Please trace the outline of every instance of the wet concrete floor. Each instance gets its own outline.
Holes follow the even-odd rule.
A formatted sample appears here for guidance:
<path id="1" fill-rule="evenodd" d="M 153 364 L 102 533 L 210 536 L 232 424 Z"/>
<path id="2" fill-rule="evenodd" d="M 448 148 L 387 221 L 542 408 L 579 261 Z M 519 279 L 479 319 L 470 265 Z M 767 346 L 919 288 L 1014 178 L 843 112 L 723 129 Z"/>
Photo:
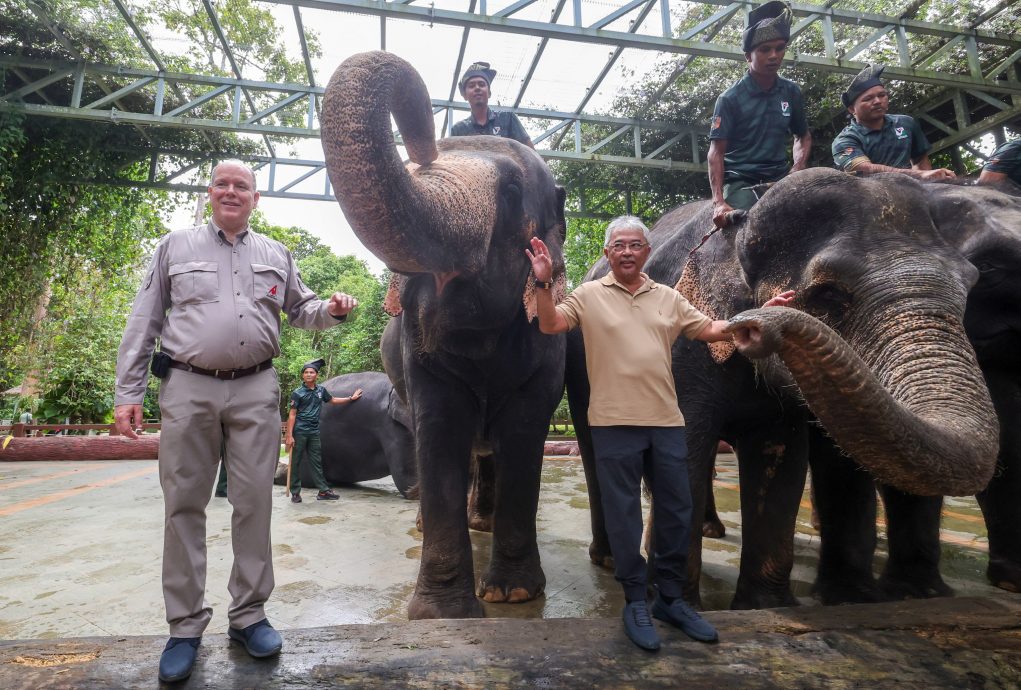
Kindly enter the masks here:
<path id="1" fill-rule="evenodd" d="M 19 639 L 165 633 L 161 590 L 162 502 L 155 461 L 0 463 L 0 515 L 4 529 L 0 549 L 0 639 Z M 388 478 L 339 489 L 340 501 L 319 503 L 308 490 L 302 504 L 291 504 L 281 487 L 275 487 L 273 535 L 276 588 L 268 606 L 268 616 L 281 629 L 404 620 L 418 568 L 422 538 L 415 528 L 417 502 L 404 500 Z M 588 501 L 580 459 L 556 456 L 545 461 L 538 519 L 539 546 L 547 581 L 546 597 L 524 604 L 485 604 L 488 616 L 522 618 L 617 617 L 623 600 L 611 573 L 591 565 L 586 557 L 589 538 Z M 984 577 L 987 554 L 985 528 L 974 498 L 948 499 L 944 512 L 942 573 L 959 596 L 1012 596 L 988 585 Z M 728 608 L 736 581 L 741 537 L 735 456 L 722 454 L 716 484 L 717 504 L 728 533 L 724 540 L 705 539 L 704 605 L 707 610 Z M 230 507 L 225 498 L 212 498 L 208 510 L 208 599 L 215 612 L 209 629 L 226 627 L 227 577 L 231 566 Z M 799 516 L 793 588 L 801 603 L 810 605 L 818 538 L 811 526 L 807 493 Z M 477 573 L 489 562 L 490 534 L 472 532 Z"/>
<path id="2" fill-rule="evenodd" d="M 155 660 L 166 632 L 160 582 L 162 503 L 155 461 L 0 463 L 0 515 L 4 538 L 0 542 L 0 640 L 153 636 L 147 658 Z M 295 632 L 288 640 L 337 636 L 341 633 L 300 631 L 296 629 L 406 621 L 406 610 L 417 572 L 422 538 L 414 527 L 418 503 L 402 499 L 388 478 L 338 490 L 340 502 L 317 502 L 308 490 L 303 504 L 291 504 L 282 487 L 275 487 L 273 534 L 276 588 L 266 614 L 278 629 Z M 491 618 L 605 619 L 593 629 L 627 645 L 618 618 L 623 599 L 611 573 L 591 565 L 586 555 L 589 538 L 588 502 L 580 459 L 553 456 L 545 462 L 538 520 L 539 547 L 548 584 L 545 597 L 523 604 L 484 604 Z M 1021 598 L 991 587 L 985 582 L 986 532 L 974 499 L 947 499 L 942 529 L 944 577 L 958 595 L 1009 606 L 1016 616 Z M 727 609 L 736 581 L 740 543 L 736 463 L 732 455 L 721 455 L 716 486 L 717 505 L 728 532 L 723 540 L 705 540 L 704 602 L 707 609 Z M 214 497 L 209 504 L 207 529 L 209 557 L 207 597 L 215 612 L 207 636 L 210 645 L 226 629 L 227 579 L 231 561 L 228 500 Z M 814 605 L 810 590 L 819 538 L 811 527 L 806 493 L 799 519 L 793 589 L 803 605 Z M 481 572 L 488 559 L 490 535 L 472 532 L 476 569 Z M 742 614 L 719 614 L 711 620 L 739 620 Z M 405 632 L 409 629 L 382 625 L 373 630 Z"/>

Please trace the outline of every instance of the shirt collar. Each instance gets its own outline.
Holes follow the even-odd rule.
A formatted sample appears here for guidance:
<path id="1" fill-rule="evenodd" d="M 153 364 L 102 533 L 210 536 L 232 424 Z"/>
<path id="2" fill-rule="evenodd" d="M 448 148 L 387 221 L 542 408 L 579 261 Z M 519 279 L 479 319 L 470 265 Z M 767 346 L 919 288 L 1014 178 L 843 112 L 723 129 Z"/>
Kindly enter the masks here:
<path id="1" fill-rule="evenodd" d="M 864 134 L 879 133 L 886 129 L 894 125 L 894 120 L 889 113 L 884 116 L 883 123 L 879 129 L 872 129 L 861 124 L 855 120 L 852 121 L 852 125 Z"/>
<path id="2" fill-rule="evenodd" d="M 605 286 L 615 286 L 631 295 L 630 290 L 617 281 L 613 273 L 611 272 L 598 281 Z M 657 288 L 658 284 L 648 277 L 643 271 L 641 274 L 645 280 L 644 284 L 633 294 L 636 295 Z"/>
<path id="3" fill-rule="evenodd" d="M 757 95 L 762 96 L 771 94 L 778 90 L 781 77 L 778 74 L 772 86 L 766 90 L 761 89 L 748 70 L 747 69 L 745 74 L 739 82 L 744 84 L 746 91 L 752 95 Z"/>
<path id="4" fill-rule="evenodd" d="M 221 241 L 225 244 L 233 244 L 226 239 L 226 236 L 221 228 L 210 218 L 208 225 L 209 231 Z M 247 244 L 247 239 L 250 229 L 250 224 L 242 232 L 237 235 L 237 238 L 240 244 Z"/>

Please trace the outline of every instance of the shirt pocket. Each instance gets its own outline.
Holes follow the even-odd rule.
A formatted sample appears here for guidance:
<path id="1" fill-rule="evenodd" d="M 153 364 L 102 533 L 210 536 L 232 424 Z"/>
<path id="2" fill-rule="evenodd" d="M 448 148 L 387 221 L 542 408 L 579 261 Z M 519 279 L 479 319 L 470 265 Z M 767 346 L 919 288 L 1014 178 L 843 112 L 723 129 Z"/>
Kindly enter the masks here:
<path id="1" fill-rule="evenodd" d="M 253 287 L 253 297 L 256 301 L 271 302 L 280 307 L 283 303 L 283 297 L 286 285 L 286 271 L 272 265 L 251 263 L 254 278 Z"/>
<path id="2" fill-rule="evenodd" d="M 179 304 L 183 305 L 215 302 L 219 301 L 218 263 L 206 261 L 190 261 L 170 265 L 168 272 L 171 284 L 171 300 L 173 304 Z"/>

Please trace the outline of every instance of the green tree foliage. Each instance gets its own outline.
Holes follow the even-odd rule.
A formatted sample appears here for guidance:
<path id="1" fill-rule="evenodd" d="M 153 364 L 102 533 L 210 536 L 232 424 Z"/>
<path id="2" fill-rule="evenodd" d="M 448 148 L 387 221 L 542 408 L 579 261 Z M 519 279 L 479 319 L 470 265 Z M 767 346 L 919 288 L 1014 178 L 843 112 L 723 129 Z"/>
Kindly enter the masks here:
<path id="1" fill-rule="evenodd" d="M 160 220 L 175 200 L 163 192 L 85 182 L 145 179 L 152 147 L 198 152 L 213 149 L 223 157 L 259 150 L 261 144 L 232 135 L 96 124 L 70 120 L 0 114 L 0 390 L 14 386 L 27 376 L 47 385 L 46 399 L 53 409 L 79 418 L 103 416 L 106 402 L 86 403 L 80 393 L 91 385 L 100 397 L 111 389 L 113 358 L 127 311 L 113 285 L 141 268 L 157 237 L 164 232 Z M 107 0 L 0 0 L 0 53 L 56 61 L 77 61 L 147 68 L 154 67 L 114 5 Z M 218 15 L 246 77 L 296 81 L 305 69 L 300 61 L 285 59 L 282 34 L 268 10 L 247 0 L 217 2 Z M 128 2 L 140 27 L 168 26 L 187 37 L 196 49 L 182 56 L 164 55 L 170 70 L 224 73 L 230 68 L 201 3 L 163 0 L 155 2 Z M 27 103 L 68 103 L 73 83 L 68 77 L 25 97 Z M 108 76 L 103 84 L 87 79 L 81 101 L 87 104 L 127 84 Z M 36 76 L 0 68 L 0 76 L 8 90 L 19 88 Z M 151 108 L 154 86 L 125 96 L 133 110 Z M 193 112 L 198 116 L 216 117 L 231 107 L 224 97 L 212 100 Z M 166 107 L 172 108 L 198 95 L 181 86 L 166 92 Z M 281 111 L 280 117 L 304 122 L 304 107 Z M 256 107 L 265 107 L 276 95 L 255 93 Z M 308 31 L 313 56 L 319 51 L 316 36 Z M 109 349 L 105 361 L 98 352 Z M 298 250 L 312 250 L 314 242 Z"/>

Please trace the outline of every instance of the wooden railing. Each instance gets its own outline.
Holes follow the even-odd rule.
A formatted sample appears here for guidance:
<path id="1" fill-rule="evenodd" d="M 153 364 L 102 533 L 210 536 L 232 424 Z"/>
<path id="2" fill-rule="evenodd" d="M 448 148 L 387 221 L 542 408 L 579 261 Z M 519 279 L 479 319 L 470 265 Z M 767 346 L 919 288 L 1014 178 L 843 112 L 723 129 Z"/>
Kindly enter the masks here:
<path id="1" fill-rule="evenodd" d="M 120 435 L 113 424 L 31 424 L 15 423 L 8 425 L 0 424 L 0 438 L 8 436 L 19 438 L 47 435 L 47 432 L 56 433 L 65 432 L 77 435 L 81 433 L 90 431 L 103 432 L 111 436 Z M 144 423 L 140 426 L 144 432 L 159 432 L 162 424 L 156 423 Z M 286 431 L 286 421 L 280 424 L 282 436 Z"/>

